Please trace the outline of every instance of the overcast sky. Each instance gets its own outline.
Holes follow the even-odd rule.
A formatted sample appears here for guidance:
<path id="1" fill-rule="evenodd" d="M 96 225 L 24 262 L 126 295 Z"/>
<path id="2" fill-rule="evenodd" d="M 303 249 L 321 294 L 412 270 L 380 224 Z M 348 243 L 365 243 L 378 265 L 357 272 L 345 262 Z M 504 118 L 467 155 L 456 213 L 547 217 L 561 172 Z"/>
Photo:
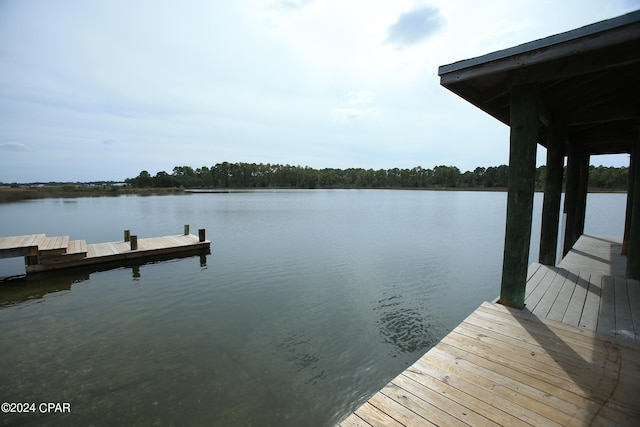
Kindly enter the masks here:
<path id="1" fill-rule="evenodd" d="M 449 165 L 465 170 L 508 163 L 508 128 L 439 85 L 438 67 L 614 17 L 639 8 L 640 0 L 405 0 L 184 0 L 178 1 L 0 0 L 0 182 L 120 180 L 138 175 L 141 170 L 171 172 L 175 165 L 210 166 L 223 161 L 290 164 L 323 168 L 380 168 Z M 593 164 L 628 166 L 628 156 L 593 156 Z M 538 164 L 544 164 L 544 151 L 538 153 Z"/>

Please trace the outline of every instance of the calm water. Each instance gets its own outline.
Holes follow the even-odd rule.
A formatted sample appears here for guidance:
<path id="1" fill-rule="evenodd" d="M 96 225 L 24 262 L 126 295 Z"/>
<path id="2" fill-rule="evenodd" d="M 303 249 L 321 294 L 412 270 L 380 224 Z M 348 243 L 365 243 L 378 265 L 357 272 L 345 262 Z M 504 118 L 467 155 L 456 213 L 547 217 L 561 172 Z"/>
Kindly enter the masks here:
<path id="1" fill-rule="evenodd" d="M 96 242 L 120 240 L 125 227 L 141 237 L 182 233 L 183 224 L 191 224 L 192 231 L 205 227 L 212 243 L 211 254 L 98 272 L 86 271 L 48 275 L 0 286 L 0 401 L 29 402 L 70 402 L 71 414 L 0 414 L 3 425 L 34 425 L 38 424 L 95 425 L 333 425 L 424 353 L 476 307 L 499 294 L 506 199 L 506 193 L 350 190 L 297 190 L 160 196 L 39 200 L 0 205 L 0 235 L 43 233 Z M 621 236 L 623 229 L 626 195 L 592 194 L 588 197 L 587 234 Z M 532 260 L 537 259 L 541 194 L 536 194 Z"/>

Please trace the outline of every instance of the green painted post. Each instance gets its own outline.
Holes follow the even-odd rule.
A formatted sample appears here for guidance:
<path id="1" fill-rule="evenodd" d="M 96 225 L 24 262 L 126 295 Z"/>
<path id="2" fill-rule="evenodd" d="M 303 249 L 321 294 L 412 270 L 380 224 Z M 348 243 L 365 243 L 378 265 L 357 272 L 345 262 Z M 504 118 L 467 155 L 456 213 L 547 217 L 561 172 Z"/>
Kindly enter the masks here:
<path id="1" fill-rule="evenodd" d="M 550 130 L 551 132 L 548 143 L 547 152 L 547 161 L 543 205 L 539 257 L 539 262 L 544 265 L 555 266 L 557 255 L 558 235 L 564 164 L 564 146 L 566 139 L 566 129 L 562 126 L 553 125 Z"/>
<path id="2" fill-rule="evenodd" d="M 567 168 L 567 181 L 564 210 L 567 215 L 563 255 L 566 255 L 578 239 L 583 234 L 585 221 L 586 207 L 586 201 L 588 189 L 589 154 L 584 152 L 577 144 L 570 144 Z"/>
<path id="3" fill-rule="evenodd" d="M 577 200 L 579 176 L 579 152 L 574 144 L 569 144 L 567 163 L 567 178 L 565 194 L 564 209 L 564 213 L 567 215 L 563 248 L 563 256 L 567 254 L 575 242 L 574 238 L 575 220 L 577 208 Z"/>
<path id="4" fill-rule="evenodd" d="M 628 248 L 631 230 L 631 225 L 633 202 L 635 192 L 634 187 L 634 180 L 636 172 L 634 161 L 633 161 L 636 156 L 632 149 L 629 167 L 626 210 L 625 217 L 625 224 L 621 254 L 624 255 L 628 255 Z"/>
<path id="5" fill-rule="evenodd" d="M 524 308 L 524 301 L 531 232 L 533 201 L 535 185 L 536 155 L 539 121 L 540 100 L 538 87 L 532 85 L 524 85 L 511 88 L 510 117 L 510 143 L 508 189 L 505 242 L 500 300 L 501 304 L 520 309 Z"/>
<path id="6" fill-rule="evenodd" d="M 640 146 L 639 148 L 640 141 L 638 141 L 634 147 L 631 154 L 631 161 L 633 173 L 630 177 L 630 191 L 633 190 L 632 200 L 629 236 L 628 242 L 627 265 L 627 271 L 626 269 L 627 278 L 631 279 L 640 280 Z"/>
<path id="7" fill-rule="evenodd" d="M 588 181 L 590 157 L 589 153 L 582 151 L 580 157 L 579 174 L 576 217 L 574 237 L 574 244 L 584 232 L 588 187 Z"/>

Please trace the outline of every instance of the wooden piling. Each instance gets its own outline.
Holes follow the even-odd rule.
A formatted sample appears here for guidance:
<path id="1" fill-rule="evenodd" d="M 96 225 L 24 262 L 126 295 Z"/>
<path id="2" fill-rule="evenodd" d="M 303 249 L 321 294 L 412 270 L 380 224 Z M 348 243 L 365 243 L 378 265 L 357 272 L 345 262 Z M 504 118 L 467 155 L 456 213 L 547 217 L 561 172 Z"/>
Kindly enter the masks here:
<path id="1" fill-rule="evenodd" d="M 634 161 L 639 154 L 637 149 L 632 149 L 630 156 L 629 171 L 628 180 L 627 201 L 625 217 L 625 225 L 623 237 L 623 242 L 621 251 L 622 255 L 628 255 L 628 249 L 631 232 L 631 228 L 633 208 L 633 201 L 635 193 L 635 185 L 636 163 L 639 163 Z M 640 139 L 640 131 L 639 133 L 639 141 Z M 640 122 L 639 127 L 640 129 Z"/>
<path id="2" fill-rule="evenodd" d="M 627 221 L 630 223 L 627 247 L 627 271 L 626 269 L 627 278 L 631 279 L 640 280 L 640 149 L 640 145 L 636 145 L 633 149 L 631 155 L 631 173 L 629 179 L 629 195 L 631 206 L 630 208 L 631 214 Z"/>
<path id="3" fill-rule="evenodd" d="M 567 254 L 584 230 L 584 224 L 586 209 L 586 202 L 588 178 L 589 159 L 589 155 L 585 153 L 573 142 L 569 147 L 567 166 L 567 178 L 564 211 L 567 215 L 563 252 L 563 256 Z"/>
<path id="4" fill-rule="evenodd" d="M 138 242 L 137 235 L 131 235 L 130 238 L 130 246 L 131 250 L 137 250 L 138 248 Z"/>
<path id="5" fill-rule="evenodd" d="M 126 229 L 128 230 L 124 230 L 124 241 L 126 242 L 130 241 L 130 230 Z"/>
<path id="6" fill-rule="evenodd" d="M 204 228 L 198 230 L 199 242 L 204 242 L 206 239 L 206 233 Z"/>
<path id="7" fill-rule="evenodd" d="M 564 145 L 566 138 L 566 129 L 564 124 L 551 126 L 547 150 L 547 162 L 544 193 L 541 232 L 540 243 L 539 262 L 544 265 L 555 266 L 557 256 L 558 234 L 558 227 L 559 223 L 563 176 L 564 160 Z"/>
<path id="8" fill-rule="evenodd" d="M 500 299 L 500 304 L 520 309 L 524 307 L 525 292 L 528 264 L 531 231 L 536 165 L 536 155 L 539 121 L 539 113 L 541 105 L 538 86 L 532 85 L 523 85 L 511 88 L 510 117 L 510 144 L 507 210 L 504 255 Z"/>
<path id="9" fill-rule="evenodd" d="M 184 235 L 189 235 L 190 233 L 190 228 L 189 224 L 185 224 L 184 227 Z"/>

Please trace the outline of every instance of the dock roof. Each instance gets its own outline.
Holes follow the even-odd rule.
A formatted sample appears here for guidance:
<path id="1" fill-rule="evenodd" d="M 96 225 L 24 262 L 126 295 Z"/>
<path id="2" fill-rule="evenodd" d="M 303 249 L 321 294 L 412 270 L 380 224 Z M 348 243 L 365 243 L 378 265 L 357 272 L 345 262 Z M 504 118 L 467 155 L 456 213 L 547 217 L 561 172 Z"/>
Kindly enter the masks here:
<path id="1" fill-rule="evenodd" d="M 568 128 L 570 140 L 583 146 L 588 154 L 628 153 L 637 141 L 640 118 L 640 9 L 618 17 L 481 56 L 441 66 L 438 72 L 442 85 L 504 123 L 510 125 L 510 88 L 524 84 L 540 84 L 544 111 L 540 115 L 539 143 L 545 146 L 549 123 L 564 123 Z"/>

